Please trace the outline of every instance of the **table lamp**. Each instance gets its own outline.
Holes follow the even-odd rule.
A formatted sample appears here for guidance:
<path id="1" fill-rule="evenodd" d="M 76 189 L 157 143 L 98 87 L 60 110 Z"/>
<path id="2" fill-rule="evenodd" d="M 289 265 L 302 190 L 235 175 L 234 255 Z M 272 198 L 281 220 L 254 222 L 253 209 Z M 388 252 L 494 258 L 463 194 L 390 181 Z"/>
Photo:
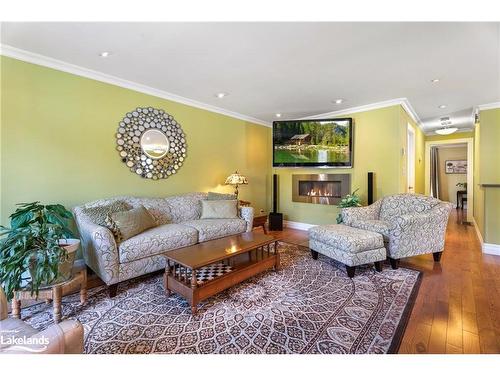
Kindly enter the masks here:
<path id="1" fill-rule="evenodd" d="M 231 185 L 235 186 L 235 193 L 237 200 L 238 198 L 238 186 L 240 185 L 244 185 L 248 184 L 248 181 L 246 177 L 238 173 L 238 171 L 234 171 L 236 172 L 232 174 L 226 178 L 225 185 Z"/>

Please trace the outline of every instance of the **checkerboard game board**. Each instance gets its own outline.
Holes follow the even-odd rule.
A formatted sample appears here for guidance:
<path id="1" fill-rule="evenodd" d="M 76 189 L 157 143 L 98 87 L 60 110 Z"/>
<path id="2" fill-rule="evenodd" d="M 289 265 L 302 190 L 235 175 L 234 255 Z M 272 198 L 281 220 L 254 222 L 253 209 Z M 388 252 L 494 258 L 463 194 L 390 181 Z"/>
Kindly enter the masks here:
<path id="1" fill-rule="evenodd" d="M 220 263 L 209 265 L 196 270 L 197 280 L 197 284 L 202 284 L 206 282 L 214 279 L 232 271 L 233 270 L 231 266 Z M 188 278 L 191 278 L 191 270 L 187 271 Z M 178 269 L 176 272 L 177 275 L 179 275 L 180 270 Z"/>

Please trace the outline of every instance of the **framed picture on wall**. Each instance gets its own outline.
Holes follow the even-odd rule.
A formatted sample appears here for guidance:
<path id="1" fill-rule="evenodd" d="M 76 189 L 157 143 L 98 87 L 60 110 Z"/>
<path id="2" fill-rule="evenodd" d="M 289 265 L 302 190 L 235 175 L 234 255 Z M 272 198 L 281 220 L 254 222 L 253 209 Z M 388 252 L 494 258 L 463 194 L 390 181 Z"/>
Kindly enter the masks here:
<path id="1" fill-rule="evenodd" d="M 467 172 L 467 161 L 465 160 L 446 160 L 445 163 L 445 173 L 448 174 L 466 174 Z"/>

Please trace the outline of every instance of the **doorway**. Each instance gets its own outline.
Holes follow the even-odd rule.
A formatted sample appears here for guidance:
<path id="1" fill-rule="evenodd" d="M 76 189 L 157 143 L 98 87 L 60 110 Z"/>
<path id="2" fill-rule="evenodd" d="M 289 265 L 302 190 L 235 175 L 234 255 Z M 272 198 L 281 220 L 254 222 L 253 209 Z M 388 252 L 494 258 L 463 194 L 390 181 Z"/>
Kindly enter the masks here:
<path id="1" fill-rule="evenodd" d="M 407 135 L 407 193 L 415 193 L 415 131 L 413 127 L 409 124 L 407 124 L 407 130 L 408 128 Z"/>
<path id="2" fill-rule="evenodd" d="M 460 139 L 441 141 L 430 141 L 426 142 L 425 174 L 425 193 L 444 201 L 450 201 L 459 212 L 463 214 L 463 221 L 472 223 L 473 219 L 473 138 L 464 138 Z"/>

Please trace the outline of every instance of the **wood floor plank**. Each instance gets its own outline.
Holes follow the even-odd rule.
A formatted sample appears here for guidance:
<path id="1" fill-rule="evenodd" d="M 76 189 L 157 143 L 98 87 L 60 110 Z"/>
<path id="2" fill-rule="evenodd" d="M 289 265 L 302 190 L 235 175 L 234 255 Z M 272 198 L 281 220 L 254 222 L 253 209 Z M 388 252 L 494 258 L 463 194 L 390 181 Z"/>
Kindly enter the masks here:
<path id="1" fill-rule="evenodd" d="M 467 331 L 463 331 L 463 353 L 466 354 L 477 354 L 481 353 L 479 336 L 476 334 L 471 333 Z"/>

